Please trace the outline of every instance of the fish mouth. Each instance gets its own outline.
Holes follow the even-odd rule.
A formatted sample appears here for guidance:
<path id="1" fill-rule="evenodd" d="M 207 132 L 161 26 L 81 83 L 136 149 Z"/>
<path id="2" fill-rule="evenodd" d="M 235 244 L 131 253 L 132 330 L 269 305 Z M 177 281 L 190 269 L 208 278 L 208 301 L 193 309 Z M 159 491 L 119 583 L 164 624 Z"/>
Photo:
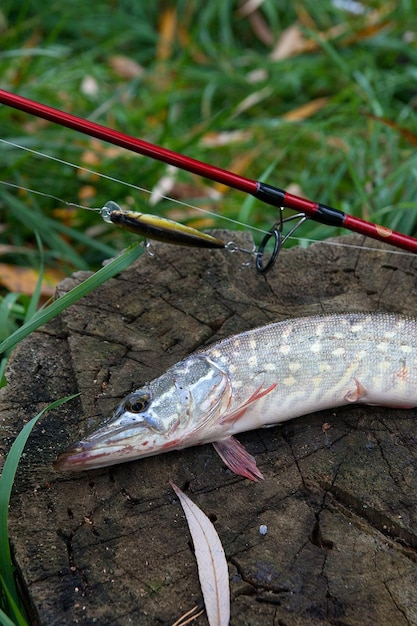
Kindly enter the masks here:
<path id="1" fill-rule="evenodd" d="M 122 463 L 144 455 L 152 454 L 149 449 L 151 447 L 145 437 L 141 437 L 136 428 L 134 434 L 132 429 L 125 429 L 121 428 L 116 431 L 109 432 L 109 429 L 105 427 L 94 433 L 85 439 L 77 442 L 73 444 L 63 452 L 59 454 L 57 458 L 53 463 L 54 470 L 63 471 L 82 471 L 88 469 L 97 469 L 103 467 Z M 133 445 L 133 435 L 136 440 L 136 445 Z"/>
<path id="2" fill-rule="evenodd" d="M 100 446 L 91 444 L 87 442 L 78 442 L 59 454 L 53 465 L 54 469 L 61 471 L 80 471 L 88 469 L 97 469 L 101 467 L 122 463 L 125 459 L 123 453 L 125 449 L 118 446 L 110 449 L 106 446 Z"/>
<path id="3" fill-rule="evenodd" d="M 91 458 L 91 454 L 88 453 L 88 448 L 81 442 L 73 445 L 63 452 L 59 454 L 57 458 L 53 463 L 53 468 L 59 471 L 77 470 L 85 469 L 86 463 Z"/>

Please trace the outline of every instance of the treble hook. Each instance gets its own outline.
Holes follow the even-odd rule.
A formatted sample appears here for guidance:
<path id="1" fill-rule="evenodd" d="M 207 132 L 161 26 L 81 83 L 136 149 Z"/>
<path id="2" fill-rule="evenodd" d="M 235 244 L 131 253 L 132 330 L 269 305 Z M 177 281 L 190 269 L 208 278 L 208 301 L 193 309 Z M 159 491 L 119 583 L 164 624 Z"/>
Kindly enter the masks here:
<path id="1" fill-rule="evenodd" d="M 256 254 L 256 269 L 259 274 L 266 274 L 274 265 L 280 252 L 282 247 L 286 241 L 299 227 L 302 223 L 308 219 L 305 213 L 298 213 L 295 215 L 282 219 L 284 207 L 280 207 L 279 214 L 279 221 L 275 223 L 265 236 L 259 245 Z M 273 250 L 265 266 L 263 263 L 266 247 L 272 237 L 274 238 L 274 245 Z M 298 219 L 296 224 L 283 236 L 283 228 L 285 223 Z"/>

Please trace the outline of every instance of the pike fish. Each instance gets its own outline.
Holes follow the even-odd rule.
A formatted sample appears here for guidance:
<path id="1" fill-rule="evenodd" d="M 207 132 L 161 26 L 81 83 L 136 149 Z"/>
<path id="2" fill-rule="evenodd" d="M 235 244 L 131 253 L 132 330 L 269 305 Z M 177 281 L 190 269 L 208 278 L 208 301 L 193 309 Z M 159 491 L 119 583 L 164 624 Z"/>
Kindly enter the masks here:
<path id="1" fill-rule="evenodd" d="M 263 478 L 254 458 L 233 436 L 238 433 L 277 424 L 309 413 L 354 403 L 401 408 L 417 407 L 417 320 L 389 313 L 351 313 L 299 318 L 274 323 L 236 335 L 199 350 L 173 366 L 162 375 L 127 396 L 118 407 L 112 417 L 97 430 L 62 453 L 54 463 L 58 470 L 82 470 L 106 466 L 210 442 L 228 467 L 234 472 L 253 480 Z"/>

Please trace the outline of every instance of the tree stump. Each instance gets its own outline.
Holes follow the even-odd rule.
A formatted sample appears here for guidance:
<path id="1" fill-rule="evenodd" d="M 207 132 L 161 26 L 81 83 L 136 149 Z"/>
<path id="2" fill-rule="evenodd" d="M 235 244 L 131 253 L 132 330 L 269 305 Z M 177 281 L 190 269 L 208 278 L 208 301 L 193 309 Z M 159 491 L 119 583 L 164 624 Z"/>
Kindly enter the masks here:
<path id="1" fill-rule="evenodd" d="M 301 315 L 350 311 L 391 311 L 417 315 L 417 257 L 388 254 L 389 248 L 372 242 L 373 252 L 362 247 L 363 239 L 355 236 L 283 251 L 274 269 L 264 277 L 245 265 L 246 256 L 225 251 L 192 250 L 154 243 L 155 256 L 144 255 L 133 265 L 18 345 L 7 370 L 8 386 L 1 392 L 2 438 L 0 445 L 3 458 L 20 428 L 49 402 L 79 390 L 80 397 L 44 416 L 34 430 L 21 461 L 10 509 L 10 537 L 21 580 L 41 625 L 169 625 L 202 599 L 191 542 L 182 510 L 167 481 L 172 478 L 214 522 L 226 553 L 231 574 L 231 625 L 404 625 L 417 624 L 417 425 L 414 412 L 374 407 L 345 407 L 300 418 L 273 428 L 242 434 L 239 438 L 254 456 L 266 479 L 256 484 L 228 472 L 210 444 L 81 474 L 56 472 L 51 465 L 57 454 L 99 424 L 128 392 L 164 372 L 170 366 L 203 344 L 270 322 Z M 214 234 L 250 248 L 249 234 L 218 232 Z M 61 295 L 87 276 L 79 272 L 59 285 Z M 204 614 L 193 623 L 208 624 Z M 265 536 L 258 531 L 261 524 L 268 526 Z"/>

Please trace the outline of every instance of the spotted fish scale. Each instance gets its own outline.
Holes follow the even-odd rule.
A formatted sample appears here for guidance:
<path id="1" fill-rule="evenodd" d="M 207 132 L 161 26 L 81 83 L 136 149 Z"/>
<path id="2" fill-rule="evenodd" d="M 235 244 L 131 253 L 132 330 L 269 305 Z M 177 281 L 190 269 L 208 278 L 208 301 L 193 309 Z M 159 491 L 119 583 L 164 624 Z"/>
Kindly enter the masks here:
<path id="1" fill-rule="evenodd" d="M 388 313 L 369 314 L 351 313 L 344 314 L 298 318 L 270 324 L 230 337 L 197 352 L 172 367 L 163 375 L 126 397 L 112 417 L 99 429 L 61 454 L 55 464 L 58 469 L 75 470 L 105 466 L 174 449 L 211 442 L 228 467 L 239 474 L 255 480 L 262 477 L 254 459 L 233 436 L 240 432 L 273 425 L 308 413 L 353 403 L 360 403 L 404 408 L 417 407 L 417 320 Z"/>

